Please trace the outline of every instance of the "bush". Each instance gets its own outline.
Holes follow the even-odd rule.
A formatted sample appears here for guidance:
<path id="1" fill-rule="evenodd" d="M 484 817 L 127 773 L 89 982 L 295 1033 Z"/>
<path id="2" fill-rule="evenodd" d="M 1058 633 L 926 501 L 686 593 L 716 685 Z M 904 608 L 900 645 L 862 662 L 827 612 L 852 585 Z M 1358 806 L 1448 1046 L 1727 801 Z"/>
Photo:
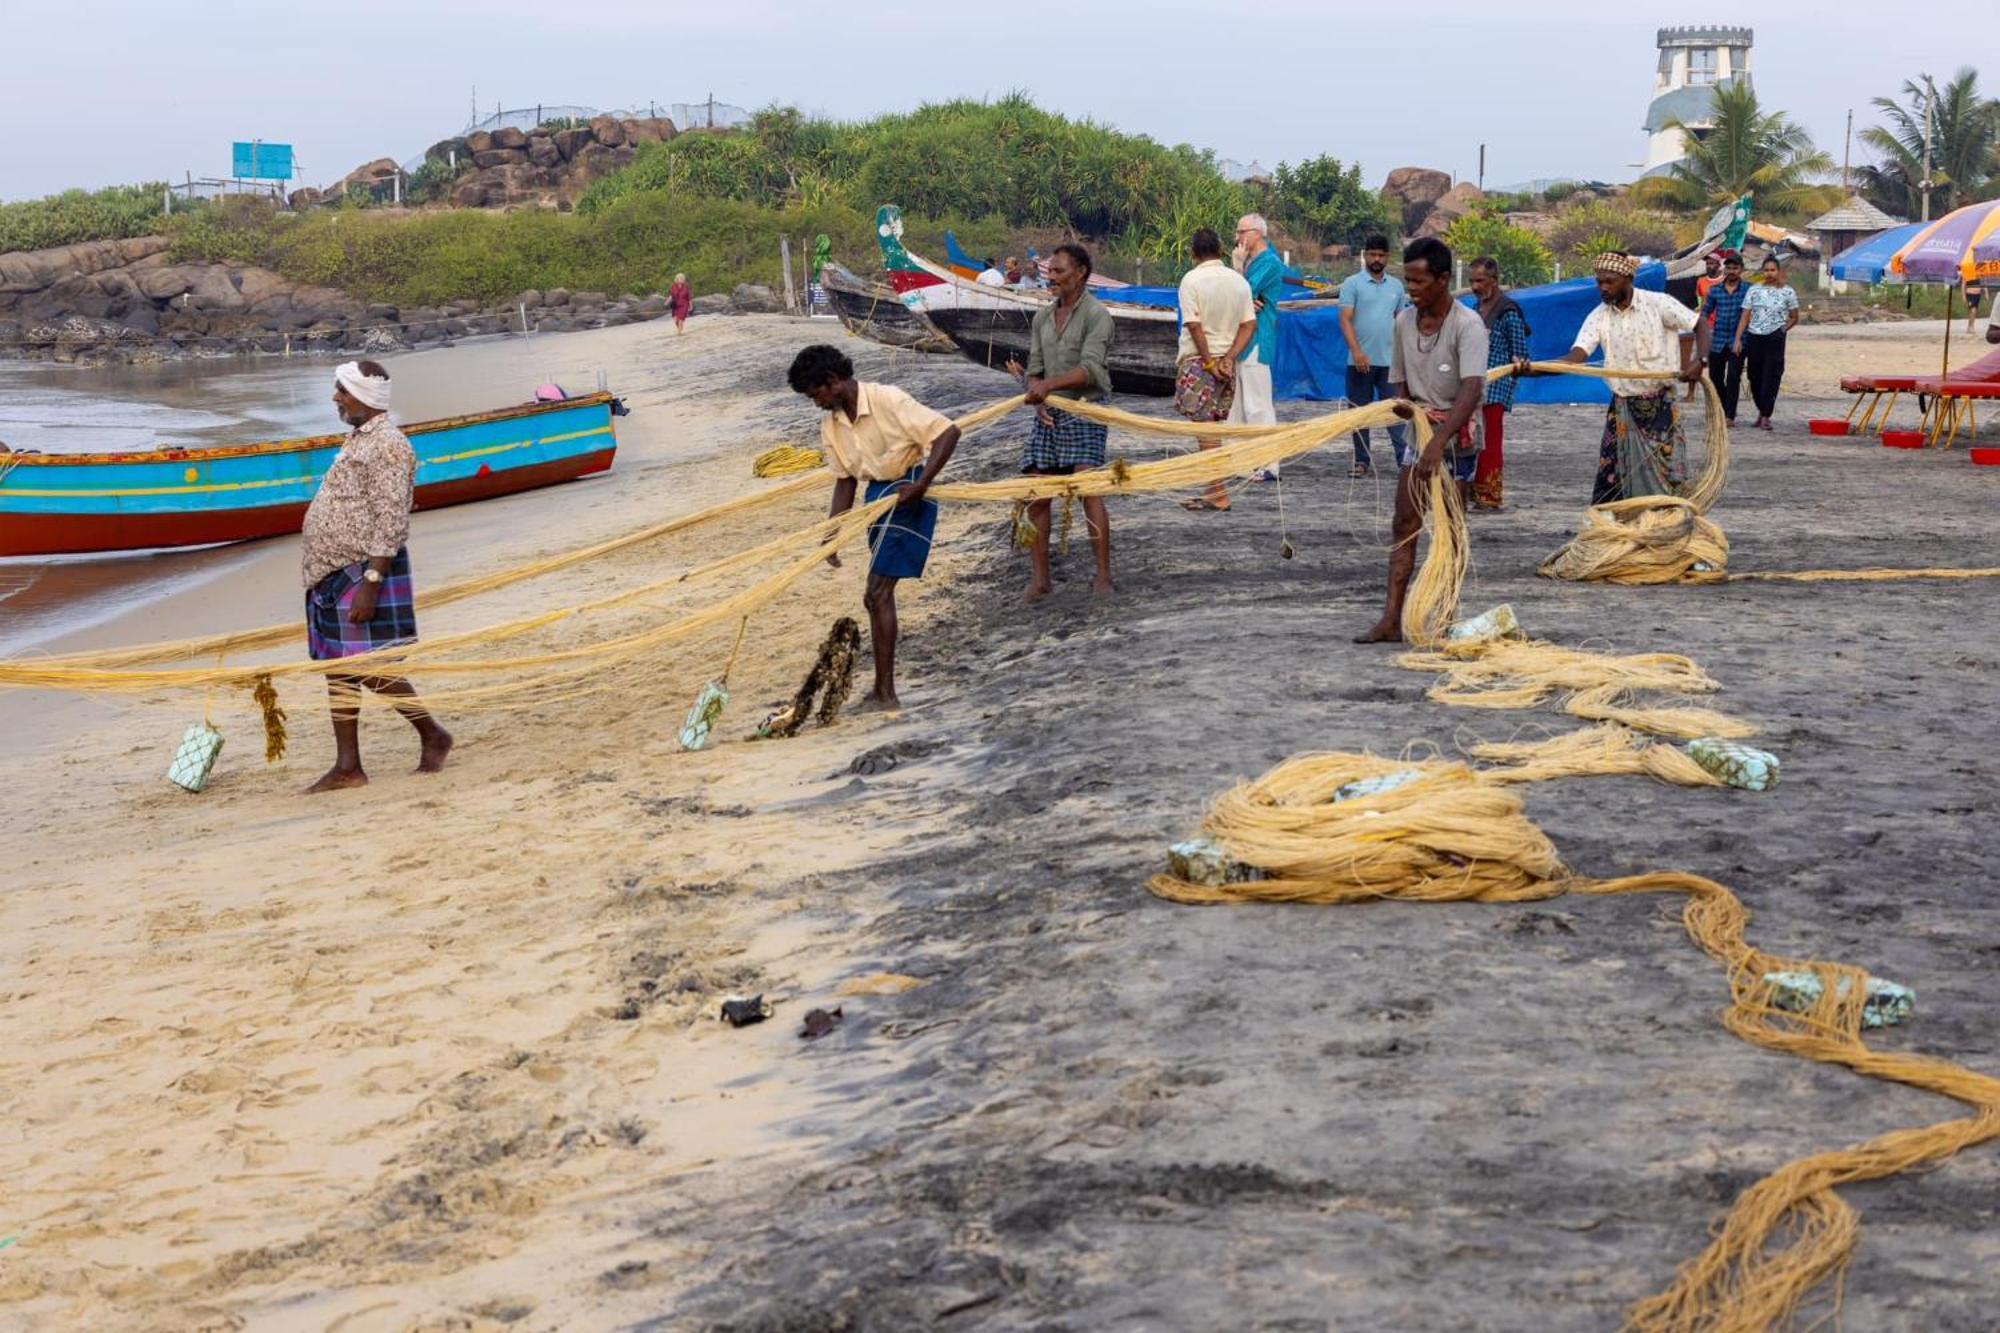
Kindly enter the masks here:
<path id="1" fill-rule="evenodd" d="M 114 187 L 92 192 L 74 190 L 37 200 L 0 204 L 0 252 L 46 248 L 94 240 L 119 239 L 154 234 L 163 212 L 164 183 Z"/>
<path id="2" fill-rule="evenodd" d="M 1346 168 L 1336 159 L 1325 155 L 1301 162 L 1296 168 L 1281 162 L 1274 174 L 1273 219 L 1295 235 L 1313 239 L 1322 245 L 1346 245 L 1359 247 L 1369 233 L 1379 231 L 1393 237 L 1400 229 L 1400 220 L 1378 193 L 1363 185 L 1359 163 Z"/>
<path id="3" fill-rule="evenodd" d="M 1491 256 L 1499 262 L 1502 281 L 1511 286 L 1528 286 L 1549 282 L 1553 269 L 1553 258 L 1547 245 L 1533 232 L 1509 224 L 1501 217 L 1489 212 L 1467 214 L 1454 222 L 1444 238 L 1456 256 L 1467 263 L 1482 256 Z"/>
<path id="4" fill-rule="evenodd" d="M 1587 262 L 1605 250 L 1621 250 L 1637 255 L 1666 255 L 1674 250 L 1674 218 L 1617 201 L 1595 199 L 1560 210 L 1547 242 L 1554 254 L 1570 262 Z"/>

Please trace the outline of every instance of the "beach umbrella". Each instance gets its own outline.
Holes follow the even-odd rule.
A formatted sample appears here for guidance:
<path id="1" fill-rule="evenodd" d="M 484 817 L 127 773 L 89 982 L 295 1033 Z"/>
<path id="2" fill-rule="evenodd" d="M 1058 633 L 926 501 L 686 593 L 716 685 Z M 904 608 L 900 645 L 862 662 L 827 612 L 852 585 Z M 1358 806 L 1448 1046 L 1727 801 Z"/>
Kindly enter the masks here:
<path id="1" fill-rule="evenodd" d="M 1889 270 L 1907 282 L 1958 285 L 1979 271 L 1975 253 L 1982 242 L 2000 239 L 2000 199 L 1963 206 L 1919 231 L 1889 259 Z M 1993 271 L 2000 275 L 2000 264 Z"/>
<path id="2" fill-rule="evenodd" d="M 1919 222 L 1891 228 L 1876 234 L 1841 252 L 1828 262 L 1829 275 L 1837 280 L 1873 284 L 1883 281 L 1892 257 L 1918 233 L 1928 228 L 1931 224 Z"/>

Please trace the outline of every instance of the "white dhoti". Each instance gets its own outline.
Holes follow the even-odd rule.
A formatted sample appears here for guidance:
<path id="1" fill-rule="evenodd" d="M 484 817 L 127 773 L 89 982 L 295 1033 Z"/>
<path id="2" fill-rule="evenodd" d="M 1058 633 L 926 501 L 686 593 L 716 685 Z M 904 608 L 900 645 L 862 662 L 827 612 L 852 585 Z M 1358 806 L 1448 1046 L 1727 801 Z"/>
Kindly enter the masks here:
<path id="1" fill-rule="evenodd" d="M 1236 390 L 1227 420 L 1230 424 L 1277 425 L 1271 368 L 1261 362 L 1254 350 L 1236 365 Z M 1266 471 L 1275 478 L 1278 470 L 1275 466 Z"/>

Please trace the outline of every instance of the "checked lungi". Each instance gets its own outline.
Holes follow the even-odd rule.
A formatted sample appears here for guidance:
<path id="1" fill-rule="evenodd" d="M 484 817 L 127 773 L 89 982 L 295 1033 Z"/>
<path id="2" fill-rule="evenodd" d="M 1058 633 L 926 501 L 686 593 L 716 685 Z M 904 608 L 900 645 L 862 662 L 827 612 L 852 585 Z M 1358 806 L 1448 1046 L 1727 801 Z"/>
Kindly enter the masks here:
<path id="1" fill-rule="evenodd" d="M 1079 469 L 1086 470 L 1104 467 L 1107 456 L 1108 428 L 1104 425 L 1052 407 L 1047 411 L 1053 422 L 1045 422 L 1038 417 L 1026 444 L 1021 471 L 1027 474 L 1067 475 Z"/>
<path id="2" fill-rule="evenodd" d="M 347 617 L 357 590 L 363 586 L 367 561 L 356 562 L 328 574 L 304 594 L 309 656 L 314 660 L 334 660 L 416 641 L 417 636 L 412 575 L 406 547 L 395 555 L 390 570 L 379 587 L 375 612 L 369 622 L 349 624 Z"/>

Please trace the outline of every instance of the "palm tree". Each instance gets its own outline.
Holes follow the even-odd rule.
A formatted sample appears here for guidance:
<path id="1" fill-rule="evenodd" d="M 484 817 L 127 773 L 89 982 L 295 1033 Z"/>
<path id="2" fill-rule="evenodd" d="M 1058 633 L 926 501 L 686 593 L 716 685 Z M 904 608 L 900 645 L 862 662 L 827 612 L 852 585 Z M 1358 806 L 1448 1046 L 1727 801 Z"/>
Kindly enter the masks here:
<path id="1" fill-rule="evenodd" d="M 1712 128 L 1698 130 L 1674 118 L 1666 126 L 1685 135 L 1686 153 L 1662 174 L 1641 179 L 1632 190 L 1636 202 L 1694 208 L 1727 202 L 1750 193 L 1766 208 L 1781 212 L 1813 209 L 1826 204 L 1829 187 L 1815 182 L 1834 168 L 1829 155 L 1815 148 L 1807 132 L 1780 112 L 1764 112 L 1747 80 L 1716 86 L 1713 92 Z"/>
<path id="2" fill-rule="evenodd" d="M 1980 96 L 1976 71 L 1965 67 L 1937 93 L 1931 136 L 1932 217 L 1979 198 L 2000 178 L 2000 102 Z M 1880 155 L 1880 162 L 1858 168 L 1862 188 L 1875 204 L 1914 219 L 1921 209 L 1928 75 L 1921 81 L 1905 81 L 1902 91 L 1908 106 L 1887 98 L 1872 99 L 1887 124 L 1864 129 L 1860 140 Z"/>

